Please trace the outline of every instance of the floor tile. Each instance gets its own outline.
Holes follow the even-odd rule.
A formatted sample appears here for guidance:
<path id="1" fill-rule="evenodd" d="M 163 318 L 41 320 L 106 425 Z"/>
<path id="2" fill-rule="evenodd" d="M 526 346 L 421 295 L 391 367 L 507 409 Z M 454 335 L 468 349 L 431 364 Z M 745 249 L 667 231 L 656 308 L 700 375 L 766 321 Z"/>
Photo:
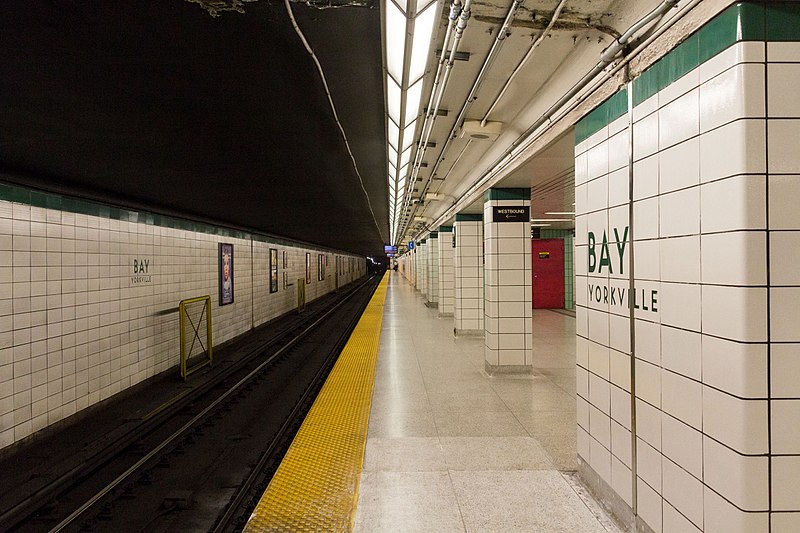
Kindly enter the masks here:
<path id="1" fill-rule="evenodd" d="M 444 471 L 448 468 L 443 447 L 436 437 L 425 438 L 420 437 L 381 438 L 368 438 L 363 467 L 364 471 L 392 471 L 405 472 L 428 471 Z"/>
<path id="2" fill-rule="evenodd" d="M 440 440 L 448 470 L 472 470 L 476 471 L 491 470 L 526 470 L 553 469 L 554 467 L 547 452 L 533 439 L 528 437 L 442 437 Z"/>
<path id="3" fill-rule="evenodd" d="M 546 310 L 534 310 L 534 370 L 532 374 L 487 376 L 484 369 L 484 339 L 480 337 L 453 337 L 452 319 L 438 317 L 437 310 L 423 306 L 421 295 L 397 274 L 391 276 L 378 364 L 355 525 L 357 532 L 469 531 L 473 532 L 512 531 L 604 533 L 599 517 L 603 511 L 591 511 L 569 477 L 576 468 L 575 373 L 575 318 Z"/>
<path id="4" fill-rule="evenodd" d="M 498 436 L 528 436 L 527 432 L 511 412 L 482 412 L 460 411 L 438 411 L 433 414 L 439 436 L 467 437 Z"/>
<path id="5" fill-rule="evenodd" d="M 361 479 L 354 532 L 373 533 L 385 532 L 432 533 L 463 532 L 464 528 L 455 494 L 448 472 L 364 472 Z"/>
<path id="6" fill-rule="evenodd" d="M 370 417 L 368 433 L 370 437 L 436 437 L 438 433 L 432 412 L 424 410 L 411 411 L 397 410 L 392 410 L 380 412 L 373 410 Z"/>
<path id="7" fill-rule="evenodd" d="M 467 532 L 536 532 L 559 533 L 607 533 L 579 497 L 557 471 L 535 471 L 487 472 L 453 471 L 451 476 Z"/>

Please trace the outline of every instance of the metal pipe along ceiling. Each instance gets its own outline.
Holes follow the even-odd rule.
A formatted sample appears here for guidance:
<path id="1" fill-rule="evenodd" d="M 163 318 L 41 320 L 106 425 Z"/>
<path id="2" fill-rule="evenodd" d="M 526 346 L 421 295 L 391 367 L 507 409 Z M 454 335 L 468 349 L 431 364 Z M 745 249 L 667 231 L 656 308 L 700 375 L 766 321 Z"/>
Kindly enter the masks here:
<path id="1" fill-rule="evenodd" d="M 408 192 L 412 189 L 419 171 L 420 163 L 430 137 L 433 125 L 436 118 L 443 94 L 446 89 L 452 67 L 455 61 L 456 54 L 470 15 L 471 0 L 467 0 L 461 8 L 459 0 L 455 0 L 451 8 L 450 21 L 448 25 L 448 32 L 445 38 L 445 44 L 447 42 L 456 17 L 453 44 L 440 80 L 435 79 L 430 101 L 434 103 L 433 107 L 429 106 L 421 134 L 414 165 L 409 179 L 406 185 Z M 405 194 L 403 212 L 411 201 L 411 194 Z M 441 74 L 442 61 L 440 59 L 437 77 Z M 446 55 L 447 49 L 443 46 L 442 57 Z M 399 235 L 403 234 L 407 228 L 405 225 Z"/>
<path id="2" fill-rule="evenodd" d="M 508 12 L 487 56 L 482 65 L 450 133 L 431 172 L 431 177 L 435 174 L 438 168 L 441 158 L 458 128 L 473 99 L 504 42 L 516 12 L 523 0 L 514 0 L 509 8 Z M 411 183 L 415 182 L 419 172 L 420 166 L 432 129 L 441 99 L 441 94 L 437 100 L 436 110 L 432 110 L 430 104 L 428 110 L 433 119 L 428 124 L 426 115 L 426 123 L 428 127 L 421 136 L 414 167 L 412 173 Z M 449 68 L 452 68 L 457 46 L 456 42 L 450 55 Z M 430 178 L 420 196 L 423 197 L 430 183 Z M 413 213 L 407 220 L 411 221 L 416 213 L 416 206 Z M 434 102 L 434 95 L 432 91 L 431 102 Z M 400 235 L 408 229 L 406 225 Z M 443 47 L 443 57 L 447 47 Z M 410 194 L 406 200 L 410 201 Z M 463 26 L 466 27 L 466 19 Z M 445 87 L 442 87 L 442 94 Z"/>
<path id="3" fill-rule="evenodd" d="M 670 9 L 677 6 L 679 0 L 665 0 L 644 17 L 634 24 L 602 52 L 598 64 L 585 75 L 564 95 L 560 98 L 536 121 L 519 136 L 511 144 L 489 167 L 461 196 L 461 200 L 466 198 L 490 178 L 504 165 L 508 163 L 507 158 L 513 156 L 517 148 L 524 143 L 533 132 L 550 121 L 554 115 L 584 88 L 612 62 L 623 51 L 636 33 L 650 23 L 661 17 Z M 438 218 L 441 220 L 450 216 L 449 211 L 454 210 L 455 205 Z"/>
<path id="4" fill-rule="evenodd" d="M 502 88 L 490 106 L 481 122 L 481 127 L 485 126 L 489 116 L 503 97 L 511 84 L 517 75 L 530 59 L 538 46 L 542 43 L 553 27 L 565 5 L 568 0 L 561 0 L 554 12 L 548 25 L 531 45 L 525 55 L 520 61 L 508 77 Z"/>

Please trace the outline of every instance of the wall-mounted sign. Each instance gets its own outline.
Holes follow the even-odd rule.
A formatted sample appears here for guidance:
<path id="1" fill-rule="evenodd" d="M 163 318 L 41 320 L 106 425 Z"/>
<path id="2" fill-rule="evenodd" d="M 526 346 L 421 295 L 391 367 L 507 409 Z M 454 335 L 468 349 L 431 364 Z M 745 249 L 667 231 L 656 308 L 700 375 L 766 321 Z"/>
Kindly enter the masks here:
<path id="1" fill-rule="evenodd" d="M 152 283 L 152 275 L 150 270 L 151 264 L 151 258 L 133 257 L 129 259 L 132 266 L 131 275 L 129 281 L 129 286 L 133 286 Z"/>
<path id="2" fill-rule="evenodd" d="M 274 293 L 278 291 L 278 250 L 273 248 L 269 249 L 270 255 L 269 261 L 270 281 L 270 285 L 269 292 Z"/>
<path id="3" fill-rule="evenodd" d="M 219 243 L 219 306 L 230 304 L 234 303 L 234 273 L 233 250 L 233 244 L 223 243 Z"/>
<path id="4" fill-rule="evenodd" d="M 497 223 L 502 222 L 530 222 L 530 206 L 493 206 L 493 213 L 492 220 Z"/>

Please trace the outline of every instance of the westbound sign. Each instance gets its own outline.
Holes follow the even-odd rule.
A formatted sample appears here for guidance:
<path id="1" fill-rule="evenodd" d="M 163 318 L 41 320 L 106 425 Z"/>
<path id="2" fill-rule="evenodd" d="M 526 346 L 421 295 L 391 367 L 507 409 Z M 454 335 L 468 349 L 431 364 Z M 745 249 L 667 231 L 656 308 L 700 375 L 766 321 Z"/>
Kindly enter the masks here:
<path id="1" fill-rule="evenodd" d="M 493 222 L 529 222 L 530 218 L 530 210 L 529 206 L 493 206 Z"/>

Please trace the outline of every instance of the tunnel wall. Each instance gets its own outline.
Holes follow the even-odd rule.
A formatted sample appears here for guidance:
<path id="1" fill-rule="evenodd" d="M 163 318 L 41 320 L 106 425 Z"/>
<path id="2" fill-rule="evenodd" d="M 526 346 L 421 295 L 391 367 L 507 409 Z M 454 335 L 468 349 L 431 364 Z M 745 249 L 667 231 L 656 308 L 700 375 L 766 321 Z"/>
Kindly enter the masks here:
<path id="1" fill-rule="evenodd" d="M 5 447 L 161 372 L 177 372 L 180 357 L 178 314 L 174 311 L 181 299 L 211 295 L 214 345 L 220 344 L 297 307 L 297 278 L 305 278 L 305 255 L 311 253 L 311 282 L 305 291 L 308 302 L 335 289 L 336 255 L 342 258 L 341 286 L 366 273 L 366 259 L 279 239 L 161 216 L 117 208 L 0 184 L 0 447 Z M 219 243 L 233 244 L 234 303 L 221 306 L 219 295 Z M 269 249 L 278 250 L 278 292 L 270 292 Z M 318 281 L 318 257 L 321 253 L 326 259 L 325 281 Z M 287 253 L 286 269 L 283 264 L 283 251 Z M 283 283 L 283 272 L 287 272 L 287 287 Z"/>

